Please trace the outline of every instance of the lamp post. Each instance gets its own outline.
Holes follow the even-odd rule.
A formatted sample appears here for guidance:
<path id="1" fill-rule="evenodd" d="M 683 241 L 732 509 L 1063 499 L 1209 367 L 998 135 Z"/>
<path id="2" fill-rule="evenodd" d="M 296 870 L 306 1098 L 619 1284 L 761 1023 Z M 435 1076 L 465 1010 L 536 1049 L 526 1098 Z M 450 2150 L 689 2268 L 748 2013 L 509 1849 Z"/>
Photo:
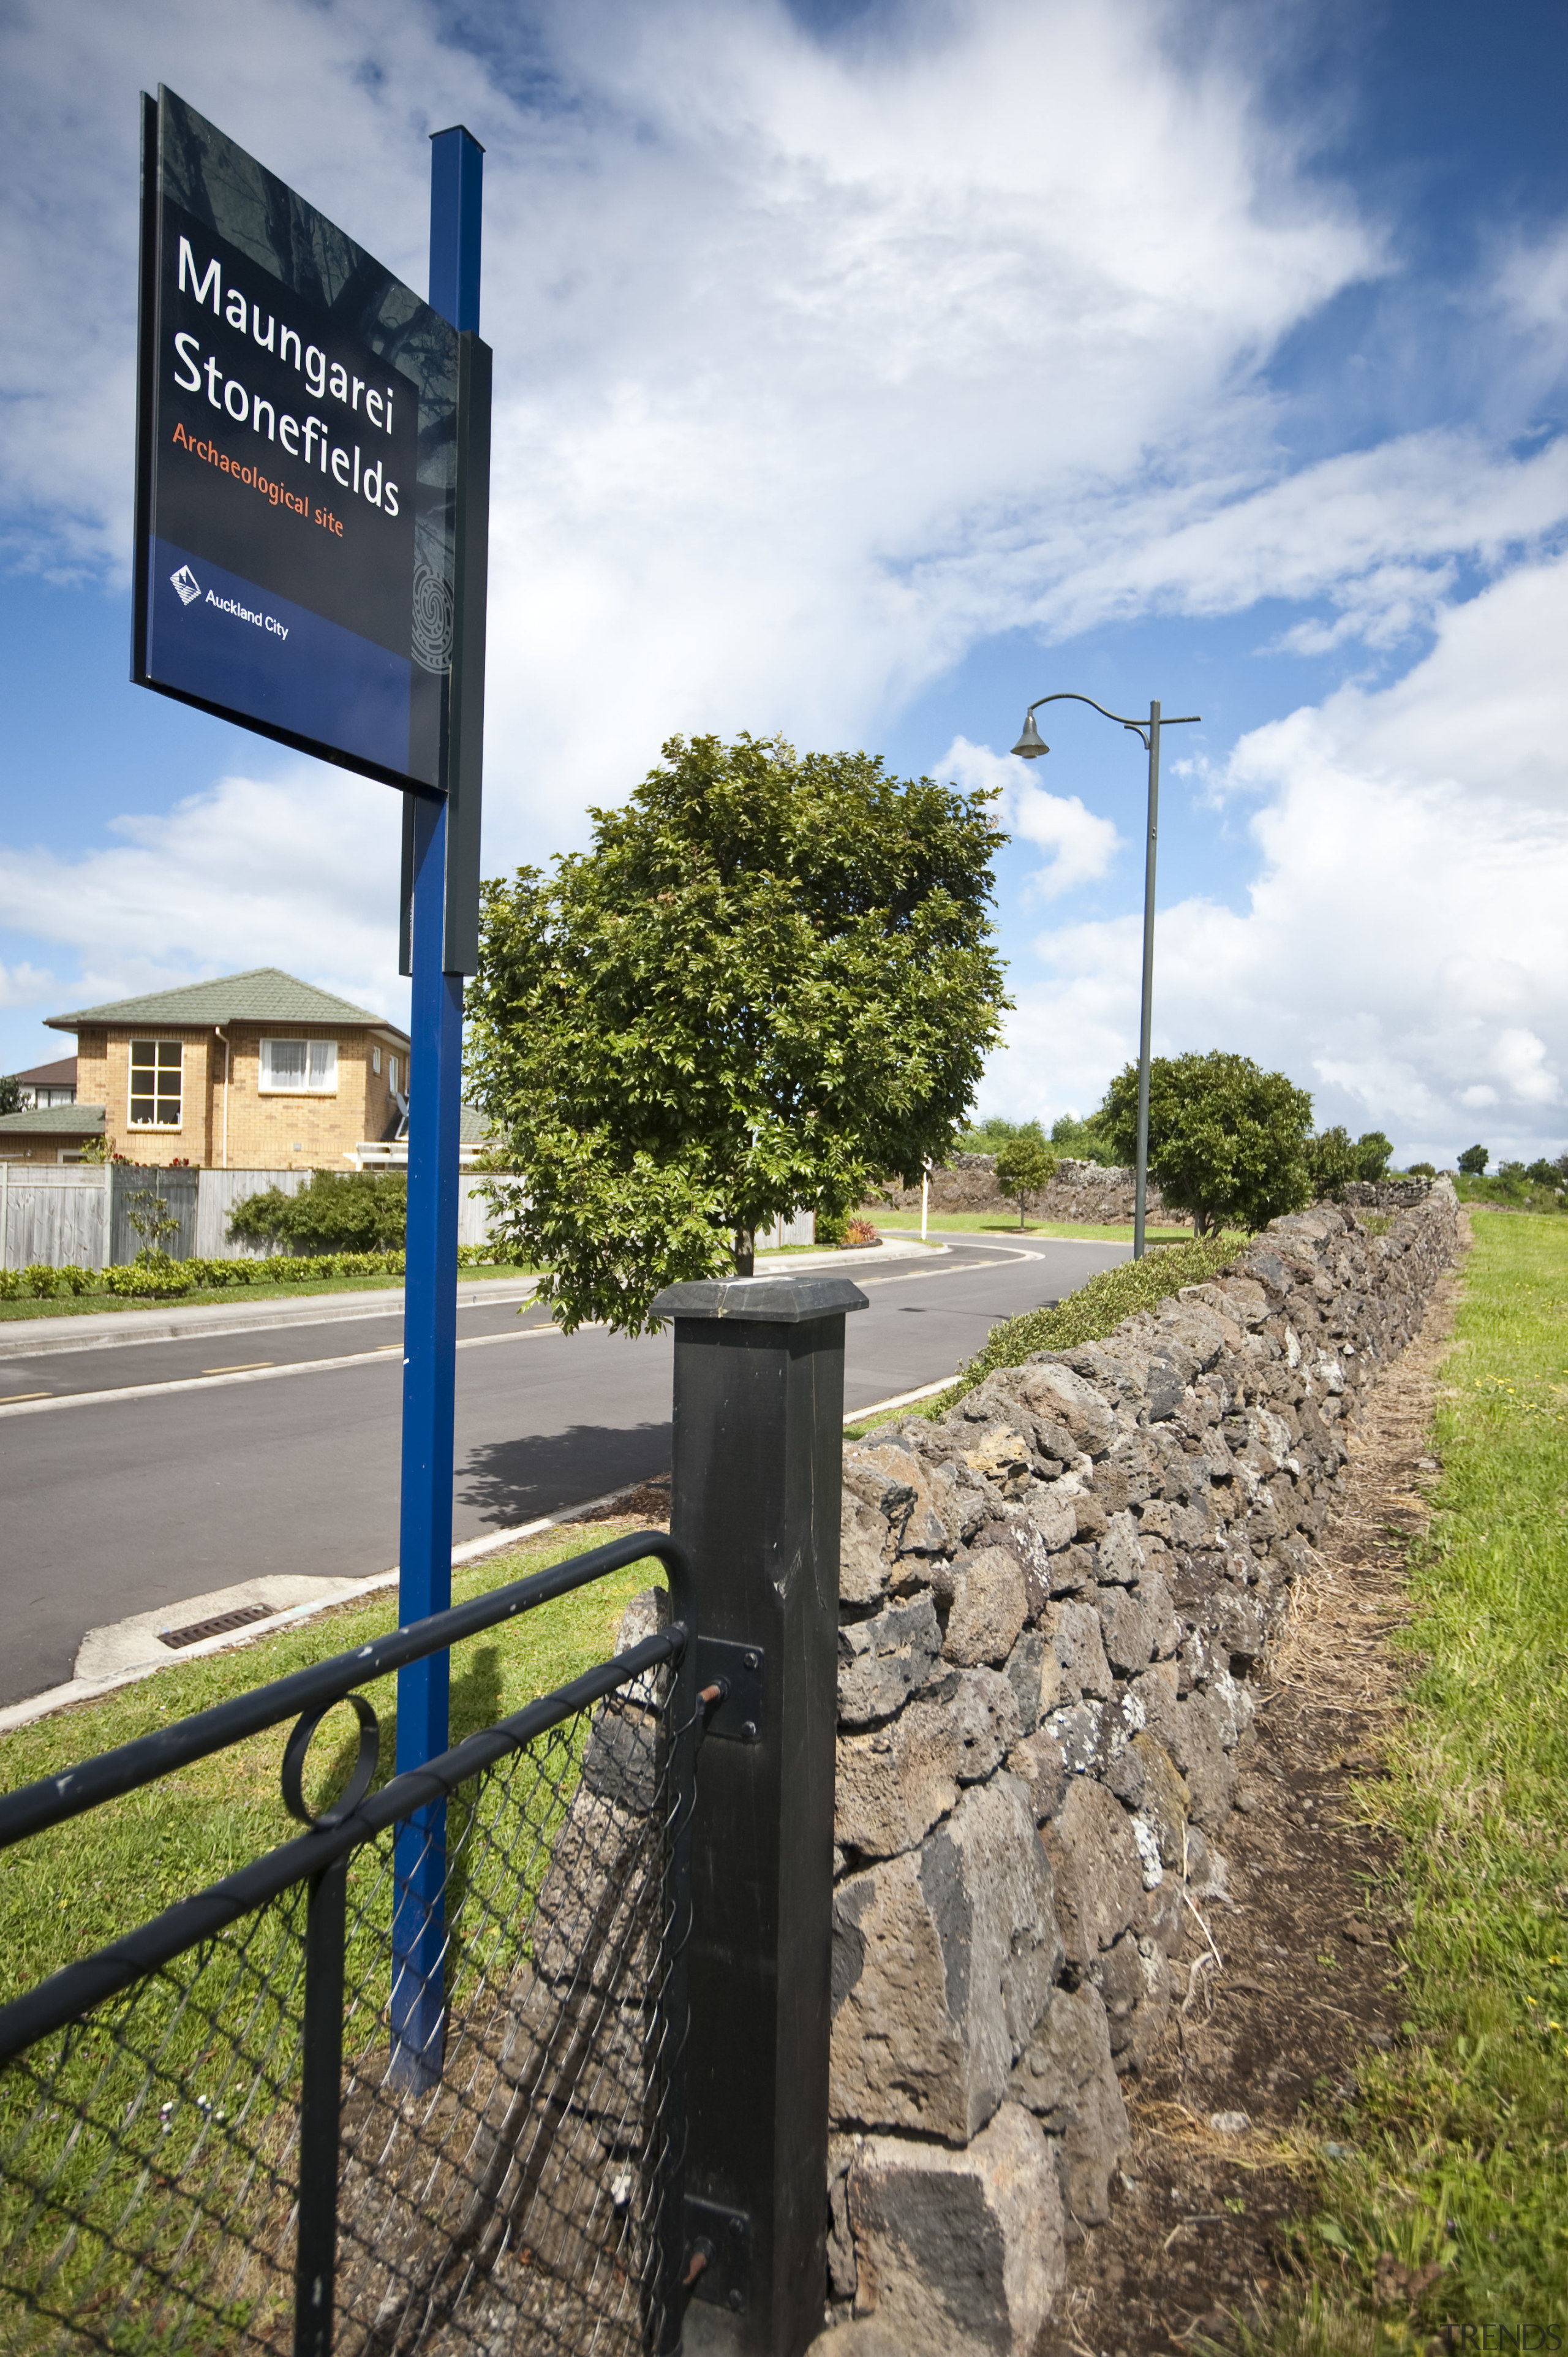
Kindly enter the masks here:
<path id="1" fill-rule="evenodd" d="M 1160 703 L 1152 699 L 1147 722 L 1112 714 L 1093 699 L 1069 690 L 1038 698 L 1027 709 L 1024 727 L 1012 753 L 1027 760 L 1040 758 L 1051 749 L 1040 736 L 1034 716 L 1040 705 L 1059 700 L 1079 700 L 1140 737 L 1148 753 L 1148 794 L 1134 1217 L 1133 1257 L 1141 1258 L 1144 1254 L 1148 1147 L 1154 942 L 1160 742 L 1162 726 L 1197 724 L 1201 716 L 1163 716 Z"/>

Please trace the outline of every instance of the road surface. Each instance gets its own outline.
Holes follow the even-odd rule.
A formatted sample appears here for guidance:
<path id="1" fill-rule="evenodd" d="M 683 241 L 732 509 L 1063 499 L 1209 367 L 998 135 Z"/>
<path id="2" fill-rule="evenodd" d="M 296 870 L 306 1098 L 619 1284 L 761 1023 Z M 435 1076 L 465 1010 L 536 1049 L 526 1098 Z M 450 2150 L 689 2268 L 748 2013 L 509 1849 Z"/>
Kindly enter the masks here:
<path id="1" fill-rule="evenodd" d="M 346 1319 L 0 1357 L 0 1705 L 69 1680 L 85 1631 L 273 1572 L 337 1578 L 381 1573 L 397 1563 L 402 1315 L 384 1310 Z M 454 1541 L 507 1529 L 668 1470 L 672 1336 L 628 1340 L 596 1329 L 565 1339 L 540 1309 L 494 1302 L 458 1310 Z M 950 1375 L 979 1349 L 993 1323 L 1056 1299 L 1128 1254 L 1124 1245 L 1034 1239 L 1017 1245 L 960 1238 L 934 1263 L 857 1259 L 844 1266 L 872 1305 L 846 1320 L 846 1410 L 867 1406 Z"/>

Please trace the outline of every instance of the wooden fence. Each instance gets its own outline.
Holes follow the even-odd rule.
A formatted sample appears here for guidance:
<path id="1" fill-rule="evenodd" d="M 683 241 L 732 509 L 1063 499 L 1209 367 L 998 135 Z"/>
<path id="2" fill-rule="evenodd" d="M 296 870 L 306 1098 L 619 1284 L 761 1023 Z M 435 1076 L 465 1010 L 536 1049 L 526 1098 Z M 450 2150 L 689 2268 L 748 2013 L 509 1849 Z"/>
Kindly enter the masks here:
<path id="1" fill-rule="evenodd" d="M 229 1220 L 240 1203 L 274 1185 L 291 1194 L 306 1183 L 309 1173 L 296 1169 L 160 1169 L 124 1165 L 43 1167 L 35 1168 L 0 1162 L 0 1268 L 74 1265 L 94 1269 L 133 1260 L 141 1242 L 127 1211 L 126 1196 L 156 1191 L 167 1201 L 168 1216 L 179 1218 L 179 1229 L 164 1240 L 175 1256 L 216 1259 L 263 1257 L 265 1244 L 228 1235 Z M 459 1178 L 459 1244 L 480 1245 L 489 1236 L 489 1206 L 478 1191 L 481 1182 L 465 1176 Z"/>

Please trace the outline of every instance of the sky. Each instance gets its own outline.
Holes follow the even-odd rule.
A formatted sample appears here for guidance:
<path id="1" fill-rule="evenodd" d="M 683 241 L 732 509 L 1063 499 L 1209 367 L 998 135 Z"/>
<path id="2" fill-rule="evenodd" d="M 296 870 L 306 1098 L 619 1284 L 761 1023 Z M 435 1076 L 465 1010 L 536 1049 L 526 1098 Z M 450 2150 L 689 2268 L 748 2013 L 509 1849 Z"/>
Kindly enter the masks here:
<path id="1" fill-rule="evenodd" d="M 996 916 L 1015 1006 L 978 1107 L 1016 1118 L 1090 1112 L 1137 1044 L 1146 768 L 1138 740 L 1080 704 L 1050 707 L 1044 761 L 1009 758 L 1027 703 L 1072 690 L 1122 714 L 1201 714 L 1164 746 L 1154 1028 L 1155 1053 L 1239 1049 L 1311 1091 L 1316 1115 L 1443 1165 L 1473 1140 L 1528 1160 L 1568 1146 L 1568 17 L 1547 0 L 488 0 L 484 7 L 374 0 L 13 0 L 0 15 L 0 1071 L 70 1052 L 44 1017 L 145 989 L 274 963 L 404 1021 L 396 956 L 398 803 L 389 791 L 128 683 L 139 90 L 166 81 L 423 293 L 428 244 L 428 133 L 462 120 L 486 146 L 482 330 L 497 353 L 484 870 L 585 846 L 591 806 L 623 802 L 673 733 L 782 733 L 802 748 L 866 748 L 896 771 L 1002 790 Z"/>

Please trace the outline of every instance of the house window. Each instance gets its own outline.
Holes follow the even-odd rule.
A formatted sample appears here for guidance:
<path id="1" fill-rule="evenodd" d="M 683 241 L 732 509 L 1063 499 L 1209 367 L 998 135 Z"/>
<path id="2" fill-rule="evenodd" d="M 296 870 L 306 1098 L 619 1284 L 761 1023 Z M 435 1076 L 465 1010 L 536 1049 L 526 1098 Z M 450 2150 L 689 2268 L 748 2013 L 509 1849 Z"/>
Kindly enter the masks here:
<path id="1" fill-rule="evenodd" d="M 400 1065 L 398 1056 L 390 1056 L 388 1065 L 389 1085 L 392 1092 L 396 1094 L 399 1089 L 399 1080 Z"/>
<path id="2" fill-rule="evenodd" d="M 374 1074 L 380 1076 L 381 1070 L 381 1051 L 379 1046 L 373 1046 L 371 1051 L 371 1068 Z"/>
<path id="3" fill-rule="evenodd" d="M 155 1040 L 131 1041 L 129 1116 L 131 1125 L 178 1129 L 181 1124 L 181 1087 L 182 1047 L 178 1041 Z"/>
<path id="4" fill-rule="evenodd" d="M 264 1092 L 335 1093 L 337 1085 L 337 1043 L 333 1041 L 263 1039 L 261 1042 L 260 1090 Z"/>

